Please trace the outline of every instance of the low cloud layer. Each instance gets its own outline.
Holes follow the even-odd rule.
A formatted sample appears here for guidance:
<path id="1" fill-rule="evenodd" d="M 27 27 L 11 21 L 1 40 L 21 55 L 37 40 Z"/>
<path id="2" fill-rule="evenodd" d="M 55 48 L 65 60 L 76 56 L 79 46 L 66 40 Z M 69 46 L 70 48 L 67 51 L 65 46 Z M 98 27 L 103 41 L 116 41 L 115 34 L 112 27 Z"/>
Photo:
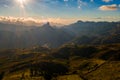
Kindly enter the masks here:
<path id="1" fill-rule="evenodd" d="M 99 21 L 104 21 L 102 20 L 107 21 L 111 21 L 109 22 L 114 21 L 120 21 L 120 18 L 112 16 L 111 18 L 111 16 L 101 17 L 88 17 L 74 18 L 43 18 L 45 17 L 39 18 L 35 18 L 29 17 L 25 18 L 21 17 L 23 18 L 19 17 L 12 17 L 8 16 L 10 17 L 0 16 L 0 24 L 1 22 L 4 23 L 15 24 L 20 25 L 18 24 L 22 25 L 20 24 L 24 25 L 31 26 L 40 26 L 46 23 L 46 22 L 50 22 L 52 26 L 53 25 L 57 26 L 66 25 L 67 25 L 75 22 L 79 20 L 86 21 L 96 21 L 94 22 Z"/>
<path id="2" fill-rule="evenodd" d="M 26 17 L 28 18 L 20 17 L 14 17 L 8 16 L 10 17 L 0 16 L 0 22 L 7 23 L 18 24 L 22 24 L 30 26 L 31 25 L 39 26 L 47 22 L 49 22 L 55 24 L 62 24 L 60 25 L 65 24 L 69 24 L 78 20 L 79 19 L 73 18 L 47 18 L 41 17 L 43 18 L 38 18 Z"/>

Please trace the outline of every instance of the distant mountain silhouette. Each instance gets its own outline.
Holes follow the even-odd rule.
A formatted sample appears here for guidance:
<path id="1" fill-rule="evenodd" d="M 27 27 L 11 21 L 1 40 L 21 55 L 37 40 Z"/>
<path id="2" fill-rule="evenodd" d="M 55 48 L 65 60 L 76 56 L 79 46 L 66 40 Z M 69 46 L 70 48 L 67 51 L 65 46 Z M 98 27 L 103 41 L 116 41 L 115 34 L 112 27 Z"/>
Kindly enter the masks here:
<path id="1" fill-rule="evenodd" d="M 116 43 L 120 43 L 120 35 L 119 37 L 120 31 L 120 22 L 88 22 L 90 21 L 85 22 L 81 21 L 77 21 L 77 22 L 66 26 L 56 27 L 51 26 L 49 22 L 41 26 L 29 26 L 19 25 L 3 23 L 0 23 L 0 48 L 24 48 L 38 45 L 39 46 L 43 46 L 45 45 L 49 47 L 58 47 L 64 44 L 70 43 L 81 44 L 105 44 Z"/>
<path id="2" fill-rule="evenodd" d="M 90 35 L 88 36 L 94 35 L 98 35 L 102 34 L 107 35 L 107 31 L 108 32 L 113 29 L 118 28 L 116 27 L 120 26 L 120 22 L 88 22 L 90 21 L 85 22 L 81 21 L 77 21 L 76 23 L 71 24 L 67 26 L 62 26 L 67 30 L 68 30 L 72 32 L 77 36 L 84 35 Z"/>
<path id="3" fill-rule="evenodd" d="M 67 26 L 64 26 L 64 30 L 65 30 L 71 34 L 71 33 L 75 35 L 73 36 L 76 36 L 71 42 L 78 44 L 105 44 L 116 43 L 120 43 L 120 35 L 119 37 L 120 31 L 120 22 L 89 22 L 77 21 L 77 22 Z"/>
<path id="4" fill-rule="evenodd" d="M 0 28 L 0 32 L 1 32 L 0 36 L 1 38 L 0 43 L 2 43 L 2 46 L 1 44 L 0 48 L 22 48 L 34 46 L 39 45 L 48 45 L 50 47 L 57 47 L 71 40 L 72 38 L 73 37 L 64 31 L 63 30 L 52 27 L 49 23 L 44 24 L 43 26 L 37 27 L 32 27 L 30 30 L 29 28 L 25 29 L 26 27 L 27 26 L 23 26 L 23 28 L 19 26 L 18 28 L 22 28 L 24 30 L 19 31 L 17 30 L 16 32 L 15 28 L 16 30 L 16 26 L 13 26 L 9 28 L 8 26 L 6 27 L 10 29 L 9 30 L 5 28 L 4 29 Z M 5 34 L 9 33 L 8 32 L 12 34 L 5 35 Z"/>

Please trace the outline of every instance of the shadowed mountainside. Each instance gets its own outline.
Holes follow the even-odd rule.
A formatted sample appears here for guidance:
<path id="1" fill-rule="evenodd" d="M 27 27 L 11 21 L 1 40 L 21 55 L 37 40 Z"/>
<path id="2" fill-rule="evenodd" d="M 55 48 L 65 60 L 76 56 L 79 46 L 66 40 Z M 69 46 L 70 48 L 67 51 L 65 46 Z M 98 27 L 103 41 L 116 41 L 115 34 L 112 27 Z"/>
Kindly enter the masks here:
<path id="1" fill-rule="evenodd" d="M 85 22 L 79 21 L 77 22 L 66 26 L 58 27 L 53 27 L 48 23 L 47 23 L 42 26 L 38 27 L 32 26 L 28 26 L 20 25 L 0 23 L 0 39 L 1 37 L 0 44 L 0 48 L 25 48 L 33 46 L 38 46 L 36 45 L 43 46 L 51 47 L 53 48 L 58 47 L 66 43 L 84 44 L 106 44 L 115 43 L 119 43 L 120 39 L 120 35 L 119 37 L 120 31 L 120 23 L 118 22 Z"/>

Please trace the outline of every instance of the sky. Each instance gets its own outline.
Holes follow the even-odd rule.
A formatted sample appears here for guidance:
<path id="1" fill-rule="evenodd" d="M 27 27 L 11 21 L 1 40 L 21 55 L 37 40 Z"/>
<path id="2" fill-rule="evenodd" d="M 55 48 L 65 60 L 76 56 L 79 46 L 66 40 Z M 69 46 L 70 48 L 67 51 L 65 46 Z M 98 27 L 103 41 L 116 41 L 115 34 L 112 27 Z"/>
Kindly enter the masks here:
<path id="1" fill-rule="evenodd" d="M 48 21 L 57 23 L 61 23 L 66 24 L 74 22 L 78 20 L 89 21 L 120 21 L 120 0 L 0 0 L 0 20 L 3 21 L 1 20 L 7 21 L 7 20 L 11 21 L 15 21 L 19 19 L 19 20 L 23 21 L 27 21 L 44 22 Z"/>

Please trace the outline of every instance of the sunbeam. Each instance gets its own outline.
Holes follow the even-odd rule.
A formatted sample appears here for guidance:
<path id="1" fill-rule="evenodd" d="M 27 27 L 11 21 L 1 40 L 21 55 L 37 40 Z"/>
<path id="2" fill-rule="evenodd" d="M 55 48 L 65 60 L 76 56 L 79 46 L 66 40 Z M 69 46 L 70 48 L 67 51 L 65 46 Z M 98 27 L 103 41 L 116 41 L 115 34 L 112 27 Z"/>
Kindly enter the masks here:
<path id="1" fill-rule="evenodd" d="M 16 0 L 16 2 L 19 6 L 20 10 L 20 16 L 22 17 L 26 17 L 26 12 L 25 7 L 28 3 L 29 0 Z"/>
<path id="2" fill-rule="evenodd" d="M 24 6 L 26 2 L 26 0 L 17 0 L 18 3 L 21 8 L 24 8 Z"/>

